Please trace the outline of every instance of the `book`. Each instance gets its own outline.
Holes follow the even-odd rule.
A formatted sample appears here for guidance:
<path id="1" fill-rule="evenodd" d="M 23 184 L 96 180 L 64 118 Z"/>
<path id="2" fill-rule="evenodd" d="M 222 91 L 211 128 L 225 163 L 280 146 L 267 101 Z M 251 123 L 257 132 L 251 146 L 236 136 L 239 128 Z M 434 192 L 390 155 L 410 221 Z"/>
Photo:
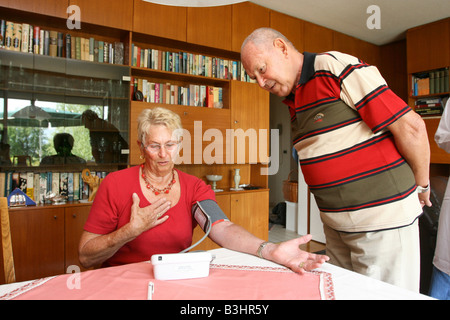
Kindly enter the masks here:
<path id="1" fill-rule="evenodd" d="M 58 35 L 57 31 L 51 30 L 49 33 L 49 55 L 53 57 L 56 57 L 57 55 L 57 39 Z"/>
<path id="2" fill-rule="evenodd" d="M 21 50 L 19 51 L 24 52 L 28 52 L 29 48 L 30 27 L 30 25 L 25 23 L 23 24 L 22 25 L 22 33 Z"/>
<path id="3" fill-rule="evenodd" d="M 34 201 L 34 173 L 32 172 L 26 172 L 26 195 L 31 199 Z"/>

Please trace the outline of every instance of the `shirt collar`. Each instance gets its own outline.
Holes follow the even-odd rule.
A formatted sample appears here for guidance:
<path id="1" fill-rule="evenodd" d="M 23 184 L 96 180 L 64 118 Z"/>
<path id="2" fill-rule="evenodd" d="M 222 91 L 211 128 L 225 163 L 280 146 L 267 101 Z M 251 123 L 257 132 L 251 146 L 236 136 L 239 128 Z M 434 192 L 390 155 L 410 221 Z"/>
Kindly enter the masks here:
<path id="1" fill-rule="evenodd" d="M 302 85 L 309 81 L 314 74 L 315 72 L 314 64 L 315 62 L 316 53 L 303 52 L 304 56 L 300 78 L 296 88 L 297 90 L 298 86 Z M 283 102 L 291 107 L 293 107 L 292 103 L 295 99 L 295 95 L 291 92 L 285 99 Z"/>
<path id="2" fill-rule="evenodd" d="M 300 85 L 304 84 L 309 81 L 312 76 L 314 75 L 315 71 L 314 65 L 315 61 L 316 54 L 315 53 L 303 52 L 304 56 L 301 74 L 300 79 L 298 84 Z"/>

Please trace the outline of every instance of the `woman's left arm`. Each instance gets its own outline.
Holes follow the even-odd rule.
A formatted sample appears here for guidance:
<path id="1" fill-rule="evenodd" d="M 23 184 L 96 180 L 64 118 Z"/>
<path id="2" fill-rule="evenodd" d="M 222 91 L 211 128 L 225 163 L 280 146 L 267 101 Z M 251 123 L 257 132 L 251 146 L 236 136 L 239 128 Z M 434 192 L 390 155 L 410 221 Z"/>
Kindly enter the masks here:
<path id="1" fill-rule="evenodd" d="M 260 253 L 263 258 L 288 267 L 295 272 L 300 273 L 318 268 L 325 262 L 329 260 L 328 256 L 314 254 L 301 250 L 299 246 L 308 242 L 311 240 L 311 235 L 301 237 L 280 243 L 269 243 L 262 249 Z M 218 244 L 225 248 L 249 254 L 258 255 L 258 250 L 265 241 L 255 236 L 240 226 L 228 221 L 224 221 L 216 224 L 212 227 L 209 237 Z"/>

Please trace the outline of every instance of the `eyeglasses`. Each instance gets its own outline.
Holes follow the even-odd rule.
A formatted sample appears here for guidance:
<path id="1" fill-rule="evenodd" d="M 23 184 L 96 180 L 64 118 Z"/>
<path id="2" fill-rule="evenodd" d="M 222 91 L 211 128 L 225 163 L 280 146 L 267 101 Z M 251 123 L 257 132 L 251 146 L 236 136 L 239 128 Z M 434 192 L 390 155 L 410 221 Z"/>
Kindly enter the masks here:
<path id="1" fill-rule="evenodd" d="M 159 153 L 161 149 L 161 145 L 159 144 L 153 143 L 143 147 L 146 149 L 151 153 L 154 154 Z M 177 147 L 179 144 L 179 142 L 173 141 L 169 141 L 163 145 L 166 151 L 169 152 L 174 151 Z"/>

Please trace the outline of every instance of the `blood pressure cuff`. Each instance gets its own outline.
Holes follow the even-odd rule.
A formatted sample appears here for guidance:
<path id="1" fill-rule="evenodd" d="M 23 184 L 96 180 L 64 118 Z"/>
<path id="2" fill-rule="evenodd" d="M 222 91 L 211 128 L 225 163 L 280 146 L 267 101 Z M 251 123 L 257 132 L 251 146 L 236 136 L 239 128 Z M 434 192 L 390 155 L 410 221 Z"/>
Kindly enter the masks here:
<path id="1" fill-rule="evenodd" d="M 228 217 L 225 214 L 214 200 L 208 200 L 198 201 L 192 208 L 192 213 L 195 219 L 202 229 L 205 233 L 211 225 L 212 226 L 216 223 L 224 221 L 229 221 Z"/>

